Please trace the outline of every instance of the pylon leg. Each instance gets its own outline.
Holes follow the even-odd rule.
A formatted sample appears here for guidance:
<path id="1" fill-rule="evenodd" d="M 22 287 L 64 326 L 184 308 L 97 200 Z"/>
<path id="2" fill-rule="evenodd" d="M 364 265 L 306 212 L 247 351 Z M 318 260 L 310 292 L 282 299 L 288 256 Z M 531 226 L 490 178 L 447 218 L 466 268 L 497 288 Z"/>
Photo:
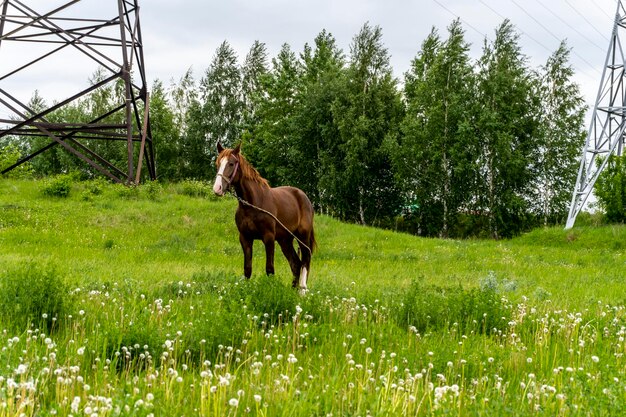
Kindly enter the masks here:
<path id="1" fill-rule="evenodd" d="M 626 58 L 622 44 L 626 39 L 624 31 L 626 31 L 626 12 L 621 0 L 618 0 L 616 16 L 598 92 L 586 141 L 582 151 L 577 181 L 574 188 L 568 217 L 565 230 L 572 228 L 578 215 L 587 202 L 593 191 L 594 184 L 605 167 L 611 154 L 621 155 L 623 149 L 626 120 L 625 72 Z"/>

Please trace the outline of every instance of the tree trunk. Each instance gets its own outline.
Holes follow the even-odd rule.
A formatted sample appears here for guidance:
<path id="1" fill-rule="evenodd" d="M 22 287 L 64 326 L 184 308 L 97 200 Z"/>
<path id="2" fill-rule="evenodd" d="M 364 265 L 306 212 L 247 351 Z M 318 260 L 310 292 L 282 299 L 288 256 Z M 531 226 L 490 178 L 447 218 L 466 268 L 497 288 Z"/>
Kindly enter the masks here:
<path id="1" fill-rule="evenodd" d="M 359 211 L 360 221 L 362 225 L 366 225 L 364 208 L 363 205 L 363 190 L 360 186 L 359 189 Z"/>
<path id="2" fill-rule="evenodd" d="M 443 214 L 441 236 L 443 238 L 448 238 L 448 202 L 450 194 L 450 183 L 451 181 L 449 171 L 449 163 L 447 155 L 448 136 L 449 132 L 448 125 L 449 105 L 447 97 L 447 92 L 449 88 L 451 72 L 449 69 L 448 74 L 446 88 L 446 97 L 444 97 L 444 127 L 442 147 L 442 167 L 444 176 L 443 193 L 442 199 L 443 203 Z"/>
<path id="3" fill-rule="evenodd" d="M 489 220 L 490 228 L 492 236 L 495 240 L 499 239 L 497 223 L 495 216 L 495 185 L 493 161 L 493 156 L 490 149 L 489 152 L 487 161 L 488 163 L 487 169 L 488 193 L 488 200 Z"/>
<path id="4" fill-rule="evenodd" d="M 449 164 L 446 153 L 444 150 L 442 161 L 444 172 L 443 196 L 442 200 L 443 204 L 443 221 L 441 233 L 442 238 L 448 238 L 448 200 L 450 192 L 450 187 Z"/>

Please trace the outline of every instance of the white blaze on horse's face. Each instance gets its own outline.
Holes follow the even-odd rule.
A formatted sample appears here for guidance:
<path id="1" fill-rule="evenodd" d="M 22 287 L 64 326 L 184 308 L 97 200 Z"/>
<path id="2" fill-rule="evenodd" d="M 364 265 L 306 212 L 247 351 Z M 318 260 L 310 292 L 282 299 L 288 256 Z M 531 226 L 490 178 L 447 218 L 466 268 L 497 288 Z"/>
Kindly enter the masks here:
<path id="1" fill-rule="evenodd" d="M 223 157 L 220 162 L 213 189 L 215 194 L 219 196 L 223 196 L 225 192 L 226 188 L 224 181 L 224 173 L 228 164 L 228 157 Z"/>

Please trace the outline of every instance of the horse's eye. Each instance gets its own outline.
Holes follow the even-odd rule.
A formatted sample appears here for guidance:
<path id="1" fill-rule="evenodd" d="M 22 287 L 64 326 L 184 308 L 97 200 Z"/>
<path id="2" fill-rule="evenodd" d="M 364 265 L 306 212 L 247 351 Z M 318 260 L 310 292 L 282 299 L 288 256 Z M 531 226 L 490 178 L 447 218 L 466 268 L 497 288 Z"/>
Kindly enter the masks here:
<path id="1" fill-rule="evenodd" d="M 230 161 L 229 166 L 233 166 L 234 164 L 235 163 L 231 162 Z"/>

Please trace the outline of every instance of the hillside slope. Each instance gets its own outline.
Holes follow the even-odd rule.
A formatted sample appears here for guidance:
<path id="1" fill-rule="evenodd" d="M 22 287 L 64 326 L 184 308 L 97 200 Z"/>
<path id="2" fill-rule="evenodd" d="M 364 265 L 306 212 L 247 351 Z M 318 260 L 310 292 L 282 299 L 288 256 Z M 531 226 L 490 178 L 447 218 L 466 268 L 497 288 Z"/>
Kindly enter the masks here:
<path id="1" fill-rule="evenodd" d="M 206 185 L 190 182 L 164 188 L 154 183 L 134 189 L 97 182 L 72 183 L 68 198 L 45 196 L 66 192 L 62 181 L 0 181 L 0 417 L 21 415 L 192 416 L 408 416 L 459 415 L 469 416 L 624 415 L 626 309 L 624 303 L 623 227 L 538 230 L 510 241 L 462 241 L 427 239 L 343 223 L 322 215 L 315 218 L 319 250 L 314 254 L 309 293 L 304 298 L 291 288 L 287 262 L 277 253 L 277 276 L 264 277 L 261 245 L 255 248 L 255 271 L 250 281 L 241 278 L 242 258 L 233 217 L 237 202 L 231 197 L 217 200 Z"/>
<path id="2" fill-rule="evenodd" d="M 140 282 L 185 280 L 201 271 L 216 270 L 239 277 L 242 273 L 242 257 L 234 222 L 235 200 L 231 197 L 218 199 L 208 194 L 197 198 L 183 185 L 162 187 L 153 185 L 135 189 L 99 183 L 73 183 L 69 198 L 47 197 L 42 192 L 46 181 L 21 181 L 2 179 L 0 183 L 0 269 L 29 260 L 53 262 L 71 282 L 132 280 Z M 405 288 L 415 279 L 442 285 L 473 287 L 486 280 L 494 281 L 515 296 L 546 296 L 573 305 L 598 299 L 608 302 L 621 301 L 626 285 L 624 278 L 626 230 L 623 226 L 585 227 L 564 231 L 560 228 L 539 229 L 510 241 L 450 240 L 428 239 L 372 228 L 342 223 L 329 217 L 317 215 L 315 226 L 319 247 L 313 258 L 310 288 L 314 290 L 317 285 L 330 285 L 363 293 L 389 288 Z M 262 275 L 264 270 L 264 250 L 258 241 L 254 249 L 253 277 Z M 276 255 L 277 275 L 287 282 L 290 278 L 287 263 L 278 249 Z"/>

